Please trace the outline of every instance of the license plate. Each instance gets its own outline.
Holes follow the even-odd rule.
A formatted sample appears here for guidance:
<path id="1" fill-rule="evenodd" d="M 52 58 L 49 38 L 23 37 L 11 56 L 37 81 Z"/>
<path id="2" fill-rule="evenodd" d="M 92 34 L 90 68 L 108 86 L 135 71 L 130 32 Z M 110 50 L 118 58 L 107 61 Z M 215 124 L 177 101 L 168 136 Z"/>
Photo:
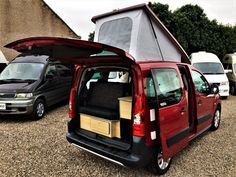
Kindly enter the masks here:
<path id="1" fill-rule="evenodd" d="M 4 103 L 0 103 L 0 110 L 6 110 L 6 104 Z"/>

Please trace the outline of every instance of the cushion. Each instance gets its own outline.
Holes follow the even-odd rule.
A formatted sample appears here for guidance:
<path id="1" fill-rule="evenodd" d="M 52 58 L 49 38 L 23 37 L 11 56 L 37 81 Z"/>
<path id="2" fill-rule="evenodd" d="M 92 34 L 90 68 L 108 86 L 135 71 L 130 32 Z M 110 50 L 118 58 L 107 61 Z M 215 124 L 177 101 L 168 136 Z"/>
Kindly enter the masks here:
<path id="1" fill-rule="evenodd" d="M 94 116 L 101 118 L 103 118 L 111 120 L 119 120 L 119 112 L 118 112 L 114 110 L 109 109 L 95 106 L 88 106 L 84 107 L 80 107 L 80 113 L 82 113 Z"/>
<path id="2" fill-rule="evenodd" d="M 108 119 L 113 120 L 119 119 L 119 102 L 118 98 L 121 97 L 125 96 L 127 89 L 127 84 L 122 83 L 108 82 L 90 82 L 90 87 L 88 91 L 88 95 L 85 101 L 87 103 L 80 107 L 80 112 L 82 113 Z"/>

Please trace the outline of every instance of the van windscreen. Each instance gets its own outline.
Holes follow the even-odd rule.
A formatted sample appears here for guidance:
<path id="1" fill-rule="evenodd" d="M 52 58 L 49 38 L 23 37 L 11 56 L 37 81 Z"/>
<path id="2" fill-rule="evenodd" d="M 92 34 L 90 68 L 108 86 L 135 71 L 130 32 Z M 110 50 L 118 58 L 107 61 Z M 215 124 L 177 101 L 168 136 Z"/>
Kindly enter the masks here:
<path id="1" fill-rule="evenodd" d="M 194 63 L 193 66 L 199 70 L 204 74 L 224 74 L 224 70 L 221 64 L 219 63 L 208 62 L 205 62 L 201 63 Z"/>
<path id="2" fill-rule="evenodd" d="M 2 80 L 7 81 L 5 80 L 14 81 L 23 81 L 34 80 L 38 80 L 41 74 L 44 67 L 44 64 L 42 63 L 11 63 L 4 69 L 0 75 L 0 80 Z"/>

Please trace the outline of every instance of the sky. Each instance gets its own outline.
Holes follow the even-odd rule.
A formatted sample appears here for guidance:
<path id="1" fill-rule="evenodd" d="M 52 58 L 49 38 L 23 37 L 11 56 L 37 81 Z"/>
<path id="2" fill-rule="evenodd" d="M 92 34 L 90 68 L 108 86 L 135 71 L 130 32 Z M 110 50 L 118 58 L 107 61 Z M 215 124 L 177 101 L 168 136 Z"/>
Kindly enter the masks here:
<path id="1" fill-rule="evenodd" d="M 236 25 L 236 0 L 157 0 L 111 0 L 44 0 L 44 2 L 52 8 L 54 12 L 62 18 L 70 27 L 77 35 L 81 36 L 83 40 L 87 40 L 89 33 L 94 31 L 95 27 L 94 23 L 90 21 L 93 16 L 109 12 L 115 9 L 128 7 L 131 6 L 143 3 L 148 3 L 149 1 L 154 2 L 158 2 L 164 4 L 169 4 L 169 9 L 173 11 L 182 6 L 186 4 L 191 4 L 195 5 L 196 4 L 203 8 L 205 12 L 210 20 L 216 19 L 220 23 L 227 25 Z"/>

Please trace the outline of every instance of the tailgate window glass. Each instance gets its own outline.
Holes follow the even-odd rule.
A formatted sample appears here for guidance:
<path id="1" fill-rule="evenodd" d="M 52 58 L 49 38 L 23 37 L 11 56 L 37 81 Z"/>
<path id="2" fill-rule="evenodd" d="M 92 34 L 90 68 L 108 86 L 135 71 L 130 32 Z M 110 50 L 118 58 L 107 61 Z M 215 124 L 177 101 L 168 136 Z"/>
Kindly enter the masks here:
<path id="1" fill-rule="evenodd" d="M 159 104 L 160 107 L 163 107 L 175 104 L 179 102 L 181 100 L 182 94 L 179 76 L 178 75 L 175 69 L 156 69 L 152 70 L 153 75 L 154 79 L 153 77 L 156 87 L 156 91 L 158 96 Z"/>

